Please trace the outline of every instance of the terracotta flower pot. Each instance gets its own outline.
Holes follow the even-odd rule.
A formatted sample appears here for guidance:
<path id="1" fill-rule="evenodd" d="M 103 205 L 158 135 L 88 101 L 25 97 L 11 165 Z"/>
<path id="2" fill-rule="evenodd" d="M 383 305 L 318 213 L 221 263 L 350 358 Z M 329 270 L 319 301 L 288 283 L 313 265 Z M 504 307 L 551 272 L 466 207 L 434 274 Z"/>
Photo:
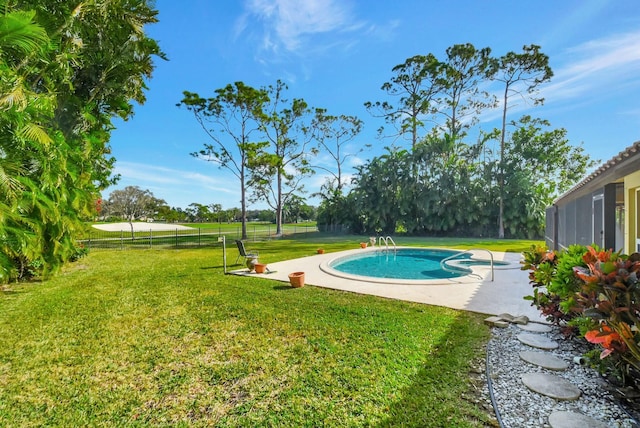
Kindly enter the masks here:
<path id="1" fill-rule="evenodd" d="M 267 265 L 265 264 L 260 263 L 256 263 L 254 266 L 255 272 L 260 274 L 261 273 L 265 273 Z"/>
<path id="2" fill-rule="evenodd" d="M 324 252 L 324 249 L 318 249 L 317 252 L 319 254 L 324 254 L 325 250 Z"/>
<path id="3" fill-rule="evenodd" d="M 295 272 L 288 275 L 291 286 L 295 288 L 299 288 L 303 286 L 304 284 L 305 277 L 305 273 L 303 272 Z"/>
<path id="4" fill-rule="evenodd" d="M 360 244 L 361 248 L 365 248 L 367 247 L 367 243 L 365 242 L 361 242 Z"/>

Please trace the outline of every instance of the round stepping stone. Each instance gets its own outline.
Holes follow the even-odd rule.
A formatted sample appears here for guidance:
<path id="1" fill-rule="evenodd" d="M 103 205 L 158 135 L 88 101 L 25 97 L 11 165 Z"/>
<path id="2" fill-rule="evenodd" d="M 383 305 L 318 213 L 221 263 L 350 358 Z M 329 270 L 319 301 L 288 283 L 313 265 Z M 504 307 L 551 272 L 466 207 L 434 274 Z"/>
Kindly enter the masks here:
<path id="1" fill-rule="evenodd" d="M 534 323 L 530 322 L 531 323 L 523 324 L 518 324 L 518 327 L 525 331 L 541 333 L 548 333 L 552 331 L 552 328 L 546 325 L 538 323 Z"/>
<path id="2" fill-rule="evenodd" d="M 543 336 L 535 334 L 526 333 L 522 333 L 517 336 L 517 338 L 520 342 L 533 347 L 546 350 L 552 350 L 558 348 L 558 343 Z"/>
<path id="3" fill-rule="evenodd" d="M 581 394 L 581 390 L 573 384 L 562 378 L 554 375 L 543 373 L 526 373 L 520 376 L 522 381 L 530 390 L 558 400 L 562 400 L 573 401 L 578 399 Z"/>
<path id="4" fill-rule="evenodd" d="M 561 359 L 549 354 L 541 352 L 527 351 L 521 351 L 519 354 L 520 358 L 525 361 L 530 363 L 547 369 L 552 370 L 560 371 L 565 370 L 569 367 L 569 363 Z"/>
<path id="5" fill-rule="evenodd" d="M 549 417 L 549 425 L 553 428 L 607 428 L 606 424 L 596 420 L 586 415 L 574 412 L 566 411 L 557 411 L 551 413 Z"/>

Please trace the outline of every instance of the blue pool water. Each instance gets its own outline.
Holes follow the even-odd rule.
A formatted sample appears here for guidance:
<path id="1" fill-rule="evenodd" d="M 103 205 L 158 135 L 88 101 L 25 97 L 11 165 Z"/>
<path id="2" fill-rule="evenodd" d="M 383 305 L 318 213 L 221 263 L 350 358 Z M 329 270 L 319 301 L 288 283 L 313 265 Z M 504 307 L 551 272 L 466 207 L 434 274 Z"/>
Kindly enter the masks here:
<path id="1" fill-rule="evenodd" d="M 416 249 L 402 248 L 395 251 L 369 251 L 336 259 L 329 264 L 331 268 L 344 273 L 356 275 L 380 278 L 407 279 L 425 280 L 454 278 L 469 274 L 470 268 L 449 266 L 446 270 L 441 268 L 440 261 L 461 252 L 458 250 L 424 249 Z M 455 259 L 470 259 L 468 254 Z"/>

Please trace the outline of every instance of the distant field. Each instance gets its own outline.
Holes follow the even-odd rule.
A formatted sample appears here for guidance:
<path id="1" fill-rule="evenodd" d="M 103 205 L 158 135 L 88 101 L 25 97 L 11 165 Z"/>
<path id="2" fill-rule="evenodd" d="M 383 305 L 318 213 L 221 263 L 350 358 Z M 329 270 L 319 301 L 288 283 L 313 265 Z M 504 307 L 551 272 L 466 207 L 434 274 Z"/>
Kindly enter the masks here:
<path id="1" fill-rule="evenodd" d="M 79 241 L 90 249 L 113 249 L 188 248 L 219 246 L 219 237 L 224 236 L 230 245 L 234 245 L 233 240 L 241 238 L 241 228 L 239 223 L 182 223 L 194 229 L 155 232 L 149 231 L 136 232 L 124 231 L 110 232 L 93 229 Z M 482 248 L 494 251 L 523 252 L 535 244 L 540 246 L 544 241 L 528 240 L 501 240 L 485 238 L 450 238 L 394 235 L 393 239 L 398 246 L 444 247 L 465 249 L 472 248 Z M 333 250 L 352 248 L 363 241 L 368 241 L 369 236 L 326 232 L 319 232 L 314 222 L 309 223 L 287 224 L 283 226 L 283 237 L 291 237 L 304 242 L 316 242 L 312 245 L 321 244 L 328 250 L 333 247 Z M 247 225 L 247 240 L 258 243 L 280 238 L 275 235 L 275 225 L 268 223 L 252 222 Z"/>
<path id="2" fill-rule="evenodd" d="M 178 227 L 174 230 L 153 231 L 151 224 L 148 230 L 132 231 L 125 225 L 122 230 L 114 231 L 106 231 L 88 227 L 87 233 L 80 239 L 81 243 L 87 247 L 95 249 L 110 249 L 168 247 L 195 247 L 216 245 L 219 237 L 224 236 L 230 241 L 242 238 L 241 223 L 181 223 L 174 226 L 186 226 L 193 229 L 187 230 Z M 248 222 L 247 227 L 247 239 L 254 241 L 269 239 L 276 237 L 276 227 L 273 223 L 257 222 Z M 285 224 L 282 228 L 282 234 L 288 236 L 313 233 L 317 233 L 317 228 L 315 222 Z"/>

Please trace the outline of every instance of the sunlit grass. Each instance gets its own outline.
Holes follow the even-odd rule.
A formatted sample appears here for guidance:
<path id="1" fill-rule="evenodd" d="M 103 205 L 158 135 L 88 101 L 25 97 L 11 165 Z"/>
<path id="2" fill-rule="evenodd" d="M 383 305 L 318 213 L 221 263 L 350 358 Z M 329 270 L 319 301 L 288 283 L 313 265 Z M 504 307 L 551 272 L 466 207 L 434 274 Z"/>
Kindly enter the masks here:
<path id="1" fill-rule="evenodd" d="M 470 387 L 468 375 L 470 361 L 483 357 L 483 347 L 489 335 L 481 316 L 453 310 L 311 287 L 292 289 L 285 284 L 259 278 L 242 278 L 223 275 L 221 248 L 194 250 L 95 251 L 50 281 L 10 286 L 0 296 L 0 426 L 363 426 L 486 426 L 489 422 L 475 405 L 460 398 Z M 317 237 L 312 240 L 281 240 L 255 243 L 270 263 L 315 252 L 320 245 L 329 252 L 356 247 L 359 237 Z M 400 240 L 399 245 L 478 246 L 478 241 Z M 509 246 L 526 245 L 524 240 Z"/>

